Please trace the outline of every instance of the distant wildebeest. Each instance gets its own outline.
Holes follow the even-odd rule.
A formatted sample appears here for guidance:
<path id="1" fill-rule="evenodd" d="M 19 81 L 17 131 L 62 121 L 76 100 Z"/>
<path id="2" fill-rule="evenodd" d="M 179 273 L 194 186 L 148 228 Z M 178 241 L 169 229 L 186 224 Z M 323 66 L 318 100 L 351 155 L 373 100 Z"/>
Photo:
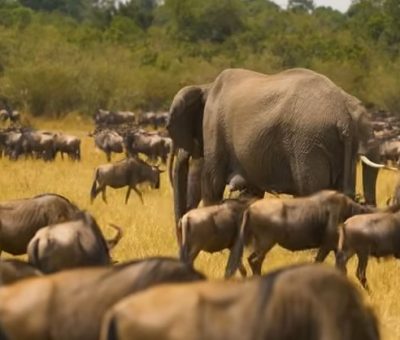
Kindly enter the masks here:
<path id="1" fill-rule="evenodd" d="M 16 281 L 30 277 L 38 276 L 43 275 L 38 269 L 27 263 L 19 260 L 9 259 L 7 260 L 0 260 L 0 287 L 4 285 L 10 284 Z"/>
<path id="2" fill-rule="evenodd" d="M 117 153 L 121 153 L 124 151 L 123 146 L 123 137 L 116 132 L 111 130 L 102 130 L 94 134 L 94 138 L 95 146 L 104 152 L 105 152 L 108 163 L 111 161 L 111 156 L 112 152 Z"/>
<path id="3" fill-rule="evenodd" d="M 286 249 L 293 251 L 319 248 L 315 261 L 324 261 L 330 251 L 336 250 L 338 239 L 338 225 L 353 215 L 371 212 L 373 208 L 358 204 L 345 195 L 336 191 L 324 190 L 307 197 L 276 199 L 262 199 L 252 203 L 244 213 L 240 233 L 233 249 L 230 254 L 226 271 L 226 276 L 232 276 L 240 265 L 244 247 L 246 243 L 252 248 L 252 252 L 248 259 L 253 274 L 261 274 L 261 266 L 268 251 L 277 244 Z"/>
<path id="4" fill-rule="evenodd" d="M 154 128 L 155 129 L 166 126 L 169 114 L 168 112 L 154 112 L 150 111 L 142 114 L 140 119 L 139 121 L 139 125 L 144 126 L 148 125 Z"/>
<path id="5" fill-rule="evenodd" d="M 369 255 L 377 258 L 394 256 L 395 258 L 400 259 L 400 210 L 394 212 L 388 211 L 356 216 L 354 216 L 346 220 L 339 230 L 338 250 L 336 256 L 336 266 L 346 273 L 346 265 L 349 259 L 356 254 L 358 258 L 358 265 L 356 271 L 356 276 L 364 288 L 368 289 L 366 273 Z M 394 210 L 400 208 L 400 206 L 393 206 Z"/>
<path id="6" fill-rule="evenodd" d="M 396 140 L 391 140 L 385 142 L 380 145 L 380 153 L 381 161 L 386 163 L 391 162 L 397 165 L 399 165 L 400 159 L 400 141 Z"/>
<path id="7" fill-rule="evenodd" d="M 0 120 L 5 121 L 8 119 L 13 123 L 16 123 L 20 121 L 20 115 L 19 111 L 13 110 L 9 110 L 4 109 L 0 110 Z"/>
<path id="8" fill-rule="evenodd" d="M 77 267 L 102 265 L 111 264 L 111 259 L 109 250 L 116 245 L 122 236 L 122 232 L 120 228 L 113 225 L 110 225 L 117 230 L 117 234 L 111 239 L 107 241 L 104 237 L 94 218 L 86 212 L 79 212 L 75 220 L 49 226 L 40 229 L 31 240 L 27 248 L 28 258 L 31 264 L 45 273 L 51 273 L 65 269 Z"/>
<path id="9" fill-rule="evenodd" d="M 55 339 L 60 340 L 97 340 L 99 336 L 102 318 L 108 309 L 125 297 L 155 285 L 170 282 L 183 282 L 201 280 L 205 276 L 176 259 L 162 258 L 150 258 L 113 266 L 74 269 L 36 278 L 21 281 L 0 289 L 0 326 L 10 339 L 29 340 Z"/>
<path id="10" fill-rule="evenodd" d="M 164 172 L 156 166 L 152 166 L 143 161 L 138 158 L 127 158 L 125 159 L 113 164 L 104 164 L 96 168 L 95 175 L 91 190 L 90 196 L 92 204 L 98 194 L 102 191 L 102 198 L 105 203 L 107 203 L 106 196 L 106 187 L 109 186 L 113 188 L 120 188 L 128 186 L 128 188 L 125 199 L 125 203 L 128 202 L 131 190 L 132 189 L 137 193 L 142 203 L 143 203 L 143 199 L 142 194 L 136 186 L 138 183 L 148 182 L 153 186 L 151 187 L 158 189 L 160 186 L 160 173 Z"/>
<path id="11" fill-rule="evenodd" d="M 171 146 L 171 139 L 166 137 L 162 137 L 157 134 L 138 131 L 134 132 L 131 132 L 126 135 L 124 139 L 124 143 L 126 151 L 130 156 L 135 156 L 141 153 L 147 156 L 150 160 L 155 161 L 161 160 L 164 164 L 166 163 Z"/>
<path id="12" fill-rule="evenodd" d="M 227 339 L 244 340 L 250 339 L 287 340 L 376 340 L 380 338 L 377 320 L 371 308 L 365 304 L 360 293 L 345 276 L 333 268 L 318 264 L 294 266 L 278 270 L 259 278 L 241 281 L 209 281 L 189 283 L 160 285 L 125 298 L 110 308 L 103 320 L 100 340 L 126 340 L 135 339 L 158 340 L 177 340 L 196 339 L 219 340 Z"/>
<path id="13" fill-rule="evenodd" d="M 81 141 L 78 137 L 61 133 L 54 134 L 55 157 L 59 151 L 62 159 L 64 159 L 64 153 L 68 154 L 69 159 L 79 161 L 81 160 L 81 148 L 80 150 Z"/>
<path id="14" fill-rule="evenodd" d="M 180 260 L 193 266 L 193 262 L 201 251 L 212 253 L 227 249 L 231 250 L 238 235 L 243 213 L 251 201 L 243 200 L 235 200 L 229 199 L 218 205 L 197 208 L 189 211 L 181 218 L 178 224 L 178 242 L 180 246 Z M 243 276 L 246 276 L 246 270 L 241 263 L 239 269 Z"/>
<path id="15" fill-rule="evenodd" d="M 41 158 L 46 161 L 50 161 L 54 160 L 55 156 L 55 144 L 54 137 L 53 133 L 46 131 L 38 131 L 30 129 L 22 129 L 22 135 L 19 139 L 17 144 L 14 146 L 13 155 L 13 159 L 18 159 L 21 155 L 25 155 L 25 157 L 31 156 L 32 157 Z"/>
<path id="16" fill-rule="evenodd" d="M 30 198 L 14 200 L 0 203 L 0 253 L 4 251 L 14 255 L 20 255 L 26 253 L 28 243 L 39 229 L 52 224 L 68 221 L 74 218 L 79 209 L 66 198 L 62 196 L 54 194 L 43 194 Z"/>
<path id="17" fill-rule="evenodd" d="M 127 111 L 116 111 L 116 112 L 105 110 L 99 109 L 95 112 L 94 116 L 94 120 L 96 125 L 109 125 L 127 123 L 134 123 L 136 118 L 135 117 L 135 113 Z"/>

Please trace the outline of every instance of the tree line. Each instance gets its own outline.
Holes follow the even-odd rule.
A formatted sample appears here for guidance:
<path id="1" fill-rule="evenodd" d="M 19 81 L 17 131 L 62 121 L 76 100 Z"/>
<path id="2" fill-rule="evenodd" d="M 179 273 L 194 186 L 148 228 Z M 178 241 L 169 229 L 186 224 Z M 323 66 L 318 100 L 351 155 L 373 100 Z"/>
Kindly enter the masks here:
<path id="1" fill-rule="evenodd" d="M 312 0 L 290 0 L 286 10 L 267 0 L 130 0 L 116 2 L 111 0 L 0 0 L 0 105 L 7 105 L 38 115 L 61 116 L 73 111 L 91 115 L 96 108 L 127 110 L 139 109 L 146 110 L 168 108 L 174 94 L 184 85 L 209 82 L 222 70 L 229 67 L 239 67 L 270 73 L 293 67 L 308 67 L 324 74 L 368 104 L 396 112 L 400 111 L 400 0 L 355 0 L 345 14 L 327 7 L 316 7 Z"/>

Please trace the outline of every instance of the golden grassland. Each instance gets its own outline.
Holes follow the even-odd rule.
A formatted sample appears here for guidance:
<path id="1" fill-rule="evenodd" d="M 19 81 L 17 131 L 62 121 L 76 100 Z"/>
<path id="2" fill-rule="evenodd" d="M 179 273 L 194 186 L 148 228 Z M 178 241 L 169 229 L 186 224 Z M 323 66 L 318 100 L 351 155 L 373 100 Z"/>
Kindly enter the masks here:
<path id="1" fill-rule="evenodd" d="M 99 195 L 92 206 L 89 200 L 89 194 L 95 167 L 106 162 L 104 154 L 94 148 L 93 140 L 86 133 L 91 130 L 91 123 L 74 115 L 64 120 L 56 121 L 35 121 L 35 126 L 45 129 L 60 130 L 75 134 L 82 139 L 82 162 L 76 163 L 58 158 L 54 163 L 45 163 L 40 160 L 23 160 L 12 162 L 4 158 L 0 160 L 0 201 L 26 197 L 48 192 L 53 192 L 66 196 L 79 206 L 93 214 L 107 237 L 111 236 L 113 232 L 106 224 L 111 223 L 119 224 L 125 232 L 120 244 L 113 250 L 114 260 L 121 261 L 157 255 L 176 256 L 178 252 L 174 231 L 172 195 L 166 173 L 162 174 L 161 188 L 153 191 L 144 185 L 144 205 L 133 191 L 127 205 L 124 204 L 125 189 L 116 190 L 112 189 L 107 190 L 108 206 L 104 203 Z M 371 294 L 365 294 L 366 298 L 374 307 L 380 321 L 383 339 L 388 340 L 400 339 L 400 299 L 398 291 L 400 284 L 400 262 L 393 259 L 378 261 L 370 259 L 367 275 L 371 289 Z M 263 268 L 264 272 L 289 264 L 313 261 L 316 251 L 308 251 L 292 253 L 276 246 L 267 256 Z M 212 278 L 222 278 L 227 256 L 227 251 L 215 254 L 200 254 L 194 266 Z M 384 170 L 380 172 L 378 179 L 378 203 L 382 207 L 392 192 L 399 176 L 396 172 Z M 355 281 L 354 273 L 356 261 L 352 259 L 348 268 L 351 279 Z M 331 254 L 327 262 L 333 265 L 333 258 Z M 113 156 L 113 160 L 121 159 L 123 155 Z M 358 188 L 360 188 L 360 179 L 358 179 Z"/>

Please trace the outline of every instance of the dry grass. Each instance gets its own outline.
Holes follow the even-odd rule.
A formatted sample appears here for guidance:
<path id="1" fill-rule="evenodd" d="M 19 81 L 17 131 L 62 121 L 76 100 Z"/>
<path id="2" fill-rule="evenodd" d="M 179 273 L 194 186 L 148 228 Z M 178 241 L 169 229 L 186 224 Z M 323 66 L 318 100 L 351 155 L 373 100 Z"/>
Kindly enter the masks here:
<path id="1" fill-rule="evenodd" d="M 0 162 L 0 201 L 32 196 L 43 192 L 55 192 L 66 196 L 82 208 L 86 209 L 95 216 L 108 237 L 112 232 L 106 225 L 111 222 L 122 226 L 124 230 L 124 237 L 113 253 L 114 259 L 121 261 L 155 255 L 176 255 L 178 251 L 174 235 L 172 196 L 166 173 L 162 174 L 161 190 L 152 190 L 144 188 L 144 206 L 133 192 L 128 204 L 124 205 L 125 190 L 108 189 L 107 193 L 109 204 L 104 204 L 99 196 L 92 206 L 89 201 L 89 192 L 93 177 L 94 167 L 105 162 L 105 155 L 94 149 L 93 140 L 86 136 L 91 127 L 87 121 L 72 116 L 66 120 L 54 122 L 35 121 L 35 126 L 46 129 L 64 130 L 82 137 L 82 163 L 76 163 L 57 159 L 55 163 L 45 163 L 39 160 L 24 160 L 13 162 L 3 158 Z M 392 340 L 400 338 L 400 303 L 396 287 L 400 287 L 400 263 L 393 260 L 386 260 L 379 263 L 375 260 L 371 260 L 368 269 L 368 276 L 372 293 L 366 297 L 374 307 L 381 323 L 383 339 Z M 312 261 L 316 253 L 312 251 L 292 253 L 276 247 L 268 255 L 263 268 L 264 272 L 274 268 L 298 262 Z M 218 278 L 223 275 L 227 252 L 210 255 L 201 253 L 196 262 L 196 267 L 211 277 Z M 398 173 L 382 171 L 378 179 L 378 203 L 383 206 L 392 192 L 398 177 Z M 351 260 L 349 268 L 350 276 L 354 281 L 355 260 Z M 333 260 L 332 254 L 327 261 L 332 264 Z"/>

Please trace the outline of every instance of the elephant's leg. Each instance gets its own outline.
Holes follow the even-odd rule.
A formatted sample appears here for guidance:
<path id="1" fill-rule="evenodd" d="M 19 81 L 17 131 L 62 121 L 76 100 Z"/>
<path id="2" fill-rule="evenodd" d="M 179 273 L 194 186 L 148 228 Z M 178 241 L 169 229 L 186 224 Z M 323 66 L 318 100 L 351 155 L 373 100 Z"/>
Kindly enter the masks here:
<path id="1" fill-rule="evenodd" d="M 226 170 L 227 166 L 223 156 L 219 157 L 212 156 L 211 159 L 205 159 L 202 173 L 201 188 L 203 203 L 205 206 L 209 205 L 218 204 L 223 199 L 223 195 L 226 183 Z"/>
<path id="2" fill-rule="evenodd" d="M 187 187 L 187 202 L 186 209 L 189 210 L 197 208 L 201 200 L 201 177 L 203 166 L 203 158 L 193 159 L 192 160 L 189 167 Z"/>
<path id="3" fill-rule="evenodd" d="M 187 205 L 187 194 L 188 178 L 189 162 L 190 154 L 183 150 L 184 149 L 179 149 L 175 162 L 172 179 L 173 178 L 174 203 L 175 221 L 177 226 L 180 218 L 186 213 Z"/>
<path id="4" fill-rule="evenodd" d="M 368 253 L 364 252 L 357 254 L 358 258 L 358 264 L 357 268 L 356 275 L 358 279 L 364 288 L 368 291 L 369 291 L 369 289 L 366 277 L 366 270 L 368 262 Z"/>

